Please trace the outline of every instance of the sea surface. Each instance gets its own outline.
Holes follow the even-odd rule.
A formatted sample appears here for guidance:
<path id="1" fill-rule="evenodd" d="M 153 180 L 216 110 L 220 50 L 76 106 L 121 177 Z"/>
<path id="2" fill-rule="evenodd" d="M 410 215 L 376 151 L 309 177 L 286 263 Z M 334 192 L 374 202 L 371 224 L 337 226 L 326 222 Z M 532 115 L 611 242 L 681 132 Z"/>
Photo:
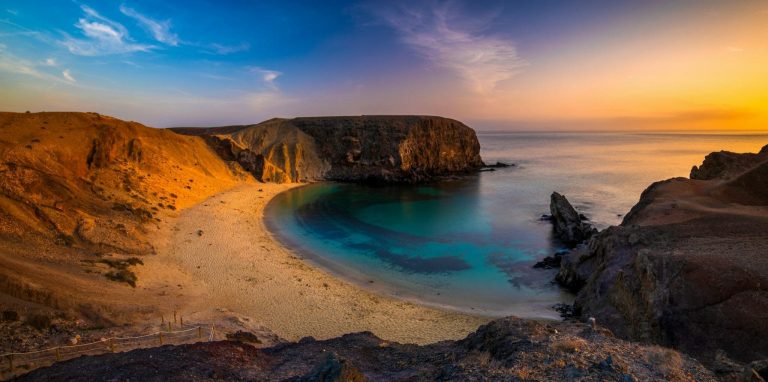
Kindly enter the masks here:
<path id="1" fill-rule="evenodd" d="M 295 249 L 308 260 L 343 278 L 379 292 L 424 304 L 493 317 L 512 315 L 541 318 L 558 318 L 552 307 L 556 303 L 572 301 L 573 297 L 552 283 L 555 271 L 531 268 L 535 262 L 561 248 L 551 237 L 551 225 L 539 218 L 548 212 L 549 198 L 553 190 L 562 193 L 599 229 L 620 223 L 624 214 L 638 201 L 641 192 L 653 182 L 674 177 L 688 177 L 692 165 L 699 165 L 706 154 L 715 151 L 756 152 L 768 142 L 768 134 L 676 133 L 478 133 L 485 163 L 506 162 L 514 166 L 461 179 L 414 186 L 371 186 L 355 184 L 321 183 L 293 189 L 277 196 L 270 204 L 266 213 L 268 226 L 282 242 Z"/>

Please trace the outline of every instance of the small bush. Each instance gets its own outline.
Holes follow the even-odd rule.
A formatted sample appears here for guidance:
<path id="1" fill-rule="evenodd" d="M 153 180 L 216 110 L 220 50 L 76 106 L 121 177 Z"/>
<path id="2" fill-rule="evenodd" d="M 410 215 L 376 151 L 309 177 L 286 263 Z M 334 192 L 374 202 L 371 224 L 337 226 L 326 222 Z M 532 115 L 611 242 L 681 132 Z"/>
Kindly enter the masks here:
<path id="1" fill-rule="evenodd" d="M 554 342 L 550 345 L 553 350 L 560 352 L 566 352 L 570 353 L 577 352 L 586 347 L 586 342 L 578 338 L 566 338 Z"/>
<path id="2" fill-rule="evenodd" d="M 133 266 L 138 265 L 144 265 L 143 261 L 141 259 L 134 257 L 128 258 L 130 259 L 125 260 L 128 264 Z"/>
<path id="3" fill-rule="evenodd" d="M 50 328 L 51 324 L 51 318 L 44 314 L 32 314 L 26 317 L 26 323 L 32 327 L 40 331 Z"/>
<path id="4" fill-rule="evenodd" d="M 107 272 L 105 275 L 106 278 L 112 281 L 120 282 L 124 282 L 135 288 L 136 286 L 137 276 L 133 272 L 126 269 L 119 269 L 121 270 Z"/>
<path id="5" fill-rule="evenodd" d="M 683 365 L 683 361 L 679 353 L 673 350 L 657 346 L 653 346 L 648 348 L 645 358 L 652 368 L 657 371 L 666 378 L 671 379 L 679 378 Z"/>
<path id="6" fill-rule="evenodd" d="M 99 262 L 107 265 L 112 268 L 119 270 L 126 270 L 129 266 L 142 265 L 144 264 L 142 260 L 136 257 L 132 257 L 124 260 L 120 259 L 105 259 L 99 260 Z"/>
<path id="7" fill-rule="evenodd" d="M 19 315 L 16 311 L 10 310 L 6 310 L 2 312 L 2 321 L 9 322 L 18 321 L 19 319 Z"/>

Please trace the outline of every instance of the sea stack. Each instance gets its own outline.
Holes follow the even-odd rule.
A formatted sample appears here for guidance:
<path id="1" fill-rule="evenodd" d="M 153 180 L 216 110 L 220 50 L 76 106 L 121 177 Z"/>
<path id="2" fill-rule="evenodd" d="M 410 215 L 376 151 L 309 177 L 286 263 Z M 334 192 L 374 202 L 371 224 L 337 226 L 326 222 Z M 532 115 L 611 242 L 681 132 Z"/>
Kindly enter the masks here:
<path id="1" fill-rule="evenodd" d="M 596 231 L 590 224 L 583 222 L 581 216 L 569 202 L 566 197 L 554 191 L 551 196 L 550 207 L 551 219 L 555 236 L 559 240 L 565 245 L 570 247 L 574 247 L 590 238 Z"/>

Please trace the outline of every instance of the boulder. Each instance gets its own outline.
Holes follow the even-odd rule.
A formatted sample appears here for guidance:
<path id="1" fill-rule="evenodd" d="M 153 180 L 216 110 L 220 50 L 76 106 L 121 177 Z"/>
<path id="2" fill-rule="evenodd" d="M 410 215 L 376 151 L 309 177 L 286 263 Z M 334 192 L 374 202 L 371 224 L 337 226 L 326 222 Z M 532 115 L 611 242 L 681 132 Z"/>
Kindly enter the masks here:
<path id="1" fill-rule="evenodd" d="M 566 197 L 554 191 L 551 196 L 550 206 L 551 218 L 554 234 L 557 239 L 567 246 L 572 247 L 587 240 L 598 231 L 589 224 L 584 222 L 580 215 L 569 202 Z"/>
<path id="2" fill-rule="evenodd" d="M 749 153 L 742 154 L 724 151 L 710 153 L 705 158 L 701 166 L 693 166 L 690 175 L 690 179 L 701 180 L 724 179 L 730 179 L 751 168 L 762 161 L 768 160 L 768 145 L 766 145 L 757 154 Z"/>

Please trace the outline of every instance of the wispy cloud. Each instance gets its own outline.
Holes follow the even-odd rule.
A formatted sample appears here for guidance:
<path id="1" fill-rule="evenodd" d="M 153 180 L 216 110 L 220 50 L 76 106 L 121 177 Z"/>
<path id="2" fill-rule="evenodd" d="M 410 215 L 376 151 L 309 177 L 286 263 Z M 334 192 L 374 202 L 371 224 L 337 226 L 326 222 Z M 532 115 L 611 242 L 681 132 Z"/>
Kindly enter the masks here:
<path id="1" fill-rule="evenodd" d="M 493 90 L 499 82 L 509 79 L 518 74 L 527 63 L 520 57 L 513 42 L 503 38 L 482 33 L 479 28 L 466 27 L 466 23 L 460 23 L 461 13 L 449 3 L 440 3 L 428 9 L 417 9 L 404 7 L 397 9 L 378 10 L 374 12 L 388 25 L 398 32 L 403 42 L 425 57 L 435 65 L 449 69 L 465 80 L 472 90 L 478 93 L 487 93 Z"/>
<path id="2" fill-rule="evenodd" d="M 259 67 L 251 67 L 247 69 L 251 72 L 257 74 L 264 84 L 273 89 L 277 88 L 275 82 L 278 77 L 282 75 L 282 73 L 277 71 L 264 69 Z"/>
<path id="3" fill-rule="evenodd" d="M 225 55 L 230 54 L 247 51 L 250 49 L 250 43 L 244 42 L 237 45 L 227 45 L 216 43 L 212 43 L 205 47 L 204 52 L 212 54 Z"/>
<path id="4" fill-rule="evenodd" d="M 75 78 L 71 75 L 71 73 L 69 69 L 66 69 L 62 71 L 62 75 L 65 80 L 70 82 L 73 83 L 77 82 Z"/>
<path id="5" fill-rule="evenodd" d="M 128 53 L 140 51 L 148 51 L 156 47 L 150 45 L 135 43 L 124 26 L 101 15 L 93 9 L 83 4 L 81 8 L 85 14 L 83 18 L 80 18 L 75 26 L 82 31 L 84 38 L 75 38 L 67 35 L 65 39 L 62 43 L 71 53 L 86 56 L 91 56 Z"/>
<path id="6" fill-rule="evenodd" d="M 14 16 L 17 16 L 18 15 L 18 11 L 11 9 L 6 9 L 6 11 L 10 14 Z"/>
<path id="7" fill-rule="evenodd" d="M 75 83 L 74 79 L 70 81 L 65 74 L 64 79 L 41 70 L 39 67 L 47 64 L 36 63 L 16 56 L 10 52 L 7 51 L 7 47 L 0 43 L 0 71 L 2 71 L 29 76 L 42 80 L 57 82 Z"/>
<path id="8" fill-rule="evenodd" d="M 140 13 L 135 10 L 124 5 L 120 5 L 120 10 L 122 13 L 134 19 L 145 29 L 150 32 L 156 41 L 172 46 L 178 46 L 179 41 L 178 34 L 171 32 L 171 24 L 170 20 L 159 21 L 150 18 Z"/>
<path id="9" fill-rule="evenodd" d="M 48 58 L 43 62 L 48 66 L 56 66 L 58 65 L 57 61 L 53 58 Z"/>

